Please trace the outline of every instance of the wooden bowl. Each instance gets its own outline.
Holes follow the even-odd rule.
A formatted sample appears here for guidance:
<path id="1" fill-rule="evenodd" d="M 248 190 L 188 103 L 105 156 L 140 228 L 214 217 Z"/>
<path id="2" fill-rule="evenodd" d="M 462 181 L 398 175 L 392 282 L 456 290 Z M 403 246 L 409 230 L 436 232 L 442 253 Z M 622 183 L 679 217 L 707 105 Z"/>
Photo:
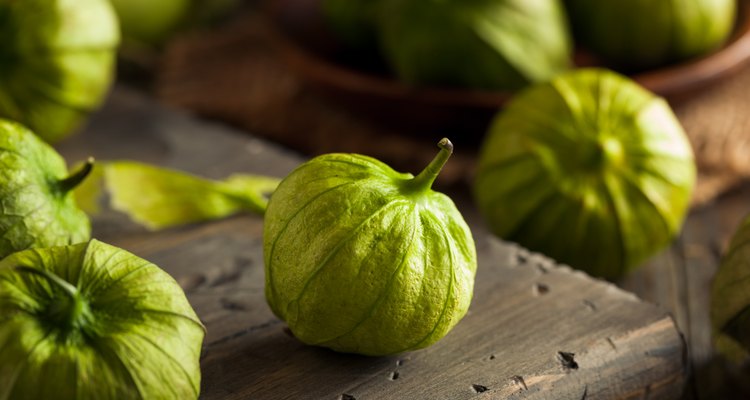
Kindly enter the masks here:
<path id="1" fill-rule="evenodd" d="M 419 88 L 409 86 L 395 79 L 388 71 L 381 58 L 376 55 L 366 59 L 346 59 L 345 53 L 325 26 L 319 7 L 320 0 L 270 0 L 264 5 L 274 31 L 278 50 L 292 71 L 311 88 L 336 104 L 383 127 L 395 129 L 413 135 L 428 135 L 449 134 L 458 141 L 477 142 L 483 135 L 491 118 L 513 96 L 512 92 L 490 91 L 435 87 Z M 630 77 L 651 91 L 672 101 L 694 94 L 701 89 L 732 74 L 750 61 L 750 0 L 740 0 L 737 21 L 733 34 L 722 48 L 704 56 L 684 62 L 630 75 Z M 589 54 L 579 50 L 574 61 L 577 66 L 595 66 L 601 64 Z"/>

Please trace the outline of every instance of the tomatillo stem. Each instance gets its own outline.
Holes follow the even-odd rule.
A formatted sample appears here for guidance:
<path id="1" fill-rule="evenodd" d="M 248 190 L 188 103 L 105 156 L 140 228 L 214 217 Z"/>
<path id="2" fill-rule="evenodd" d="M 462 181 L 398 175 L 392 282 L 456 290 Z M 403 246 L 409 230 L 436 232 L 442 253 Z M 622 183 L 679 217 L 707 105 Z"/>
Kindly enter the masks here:
<path id="1" fill-rule="evenodd" d="M 443 138 L 437 144 L 440 149 L 439 153 L 435 157 L 427 166 L 427 167 L 408 183 L 409 187 L 418 190 L 426 190 L 430 188 L 446 163 L 452 154 L 454 148 L 452 142 L 447 138 Z"/>
<path id="2" fill-rule="evenodd" d="M 59 186 L 62 192 L 67 192 L 73 189 L 79 185 L 90 173 L 93 169 L 94 165 L 94 157 L 89 157 L 81 168 L 77 171 L 73 173 L 65 179 L 59 181 Z"/>
<path id="3" fill-rule="evenodd" d="M 19 271 L 34 274 L 42 277 L 46 279 L 54 286 L 58 287 L 70 297 L 71 305 L 65 309 L 65 315 L 61 316 L 63 321 L 67 323 L 71 326 L 77 325 L 81 322 L 86 309 L 86 305 L 78 290 L 75 286 L 64 280 L 55 274 L 43 269 L 38 269 L 26 266 L 18 266 L 14 268 Z"/>

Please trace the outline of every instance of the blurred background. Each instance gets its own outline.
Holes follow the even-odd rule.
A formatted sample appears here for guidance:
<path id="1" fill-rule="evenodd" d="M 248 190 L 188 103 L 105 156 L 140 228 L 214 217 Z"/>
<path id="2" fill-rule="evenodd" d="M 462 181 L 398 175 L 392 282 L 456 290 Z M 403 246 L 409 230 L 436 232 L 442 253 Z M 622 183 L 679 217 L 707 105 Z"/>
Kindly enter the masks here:
<path id="1" fill-rule="evenodd" d="M 119 80 L 148 92 L 159 100 L 209 118 L 221 120 L 311 155 L 334 151 L 351 151 L 373 155 L 403 170 L 416 170 L 432 156 L 432 147 L 423 145 L 447 134 L 459 146 L 455 159 L 440 178 L 446 183 L 471 182 L 474 152 L 479 146 L 490 121 L 518 87 L 528 84 L 530 77 L 507 84 L 471 84 L 447 80 L 431 82 L 409 82 L 396 75 L 373 43 L 351 44 L 330 25 L 318 0 L 243 1 L 239 0 L 193 0 L 203 8 L 187 5 L 188 0 L 164 0 L 164 30 L 158 33 L 137 32 L 147 43 L 128 39 L 127 28 L 120 52 Z M 745 66 L 750 48 L 747 35 L 746 6 L 741 6 L 724 43 L 699 55 L 637 68 L 612 61 L 605 62 L 581 45 L 569 49 L 569 60 L 560 62 L 558 69 L 580 66 L 607 66 L 623 72 L 656 93 L 668 98 L 692 142 L 701 176 L 693 200 L 701 205 L 750 175 L 750 159 L 746 155 L 750 140 L 743 130 L 749 75 Z M 179 6 L 184 14 L 180 23 L 171 22 Z M 437 57 L 450 59 L 455 56 L 439 48 Z M 158 9 L 148 11 L 150 19 Z"/>

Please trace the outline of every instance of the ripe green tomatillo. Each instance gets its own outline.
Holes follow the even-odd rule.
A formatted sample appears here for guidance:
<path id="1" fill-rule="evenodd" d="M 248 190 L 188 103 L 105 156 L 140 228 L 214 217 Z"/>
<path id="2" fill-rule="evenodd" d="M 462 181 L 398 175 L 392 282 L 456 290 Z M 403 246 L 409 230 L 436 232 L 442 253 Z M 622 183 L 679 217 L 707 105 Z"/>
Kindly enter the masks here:
<path id="1" fill-rule="evenodd" d="M 678 233 L 689 206 L 696 173 L 692 150 L 683 129 L 666 102 L 619 74 L 599 69 L 582 69 L 556 77 L 550 82 L 532 87 L 518 94 L 493 122 L 482 145 L 474 187 L 476 201 L 489 226 L 495 234 L 597 276 L 614 278 L 622 275 L 668 244 Z"/>
<path id="2" fill-rule="evenodd" d="M 108 0 L 0 0 L 0 37 L 2 41 L 0 48 L 0 116 L 21 122 L 47 141 L 56 142 L 73 132 L 83 121 L 88 114 L 99 106 L 107 92 L 113 79 L 116 47 L 120 44 L 117 20 Z"/>
<path id="3" fill-rule="evenodd" d="M 639 70 L 681 61 L 702 55 L 718 48 L 727 40 L 735 25 L 738 1 L 734 0 L 566 0 L 566 5 L 570 15 L 575 38 L 614 67 L 629 70 Z"/>
<path id="4" fill-rule="evenodd" d="M 470 230 L 450 198 L 431 190 L 431 185 L 454 149 L 449 140 L 443 139 L 439 144 L 441 151 L 419 176 L 397 172 L 378 160 L 358 154 L 329 154 L 317 157 L 301 165 L 283 180 L 271 197 L 265 214 L 264 251 L 266 274 L 266 298 L 274 313 L 286 322 L 296 337 L 308 344 L 327 347 L 337 351 L 374 355 L 392 354 L 426 347 L 436 342 L 448 333 L 465 314 L 471 301 L 476 267 L 476 251 Z"/>
<path id="5" fill-rule="evenodd" d="M 199 357 L 205 331 L 176 281 L 157 266 L 116 247 L 93 240 L 75 245 L 20 251 L 0 261 L 0 399 L 112 400 L 129 399 L 197 399 L 200 387 Z"/>
<path id="6" fill-rule="evenodd" d="M 25 249 L 70 244 L 88 240 L 90 236 L 90 225 L 88 216 L 76 206 L 71 190 L 83 180 L 91 170 L 92 160 L 83 165 L 81 169 L 69 175 L 64 159 L 55 150 L 23 126 L 14 122 L 0 119 L 0 210 L 0 259 L 16 251 Z"/>

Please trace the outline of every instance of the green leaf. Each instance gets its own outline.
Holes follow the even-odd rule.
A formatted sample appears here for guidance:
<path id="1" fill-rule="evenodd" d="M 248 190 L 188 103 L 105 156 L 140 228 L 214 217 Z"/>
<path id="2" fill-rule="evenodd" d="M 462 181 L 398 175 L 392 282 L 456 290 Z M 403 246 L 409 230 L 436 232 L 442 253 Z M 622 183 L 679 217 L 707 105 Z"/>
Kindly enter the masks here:
<path id="1" fill-rule="evenodd" d="M 95 216 L 101 212 L 101 200 L 103 196 L 104 186 L 104 169 L 102 163 L 96 163 L 93 167 L 88 177 L 73 190 L 73 196 L 78 207 L 89 216 Z M 74 165 L 73 170 L 78 170 L 84 163 Z"/>
<path id="2" fill-rule="evenodd" d="M 249 210 L 264 214 L 268 201 L 268 195 L 273 192 L 280 183 L 280 179 L 272 177 L 246 174 L 235 174 L 228 177 L 226 180 L 219 182 L 219 184 L 225 192 L 233 196 L 246 202 L 245 206 Z"/>
<path id="3" fill-rule="evenodd" d="M 180 287 L 172 277 L 155 265 L 121 249 L 92 239 L 86 243 L 17 252 L 0 261 L 0 399 L 26 399 L 41 398 L 68 399 L 197 398 L 200 390 L 199 358 L 205 330 Z M 81 312 L 70 312 L 71 298 L 84 305 Z"/>
<path id="4" fill-rule="evenodd" d="M 269 177 L 241 174 L 234 175 L 223 181 L 210 180 L 174 170 L 132 161 L 116 161 L 105 163 L 103 167 L 104 185 L 109 194 L 112 208 L 127 214 L 130 218 L 148 228 L 155 230 L 203 221 L 219 219 L 244 211 L 264 213 L 267 202 L 266 195 L 274 190 L 280 180 Z M 92 189 L 89 194 L 81 194 L 89 197 L 96 194 L 96 189 Z"/>

